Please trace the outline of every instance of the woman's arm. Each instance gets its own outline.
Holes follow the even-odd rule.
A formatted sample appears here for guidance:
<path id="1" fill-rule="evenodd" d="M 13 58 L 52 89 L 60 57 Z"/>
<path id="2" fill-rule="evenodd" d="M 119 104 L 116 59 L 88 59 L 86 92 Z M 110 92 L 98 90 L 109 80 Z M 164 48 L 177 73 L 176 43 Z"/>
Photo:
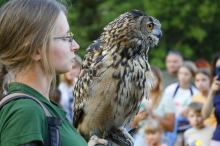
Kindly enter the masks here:
<path id="1" fill-rule="evenodd" d="M 213 82 L 211 86 L 211 88 L 208 95 L 207 101 L 204 105 L 202 110 L 202 114 L 204 118 L 205 119 L 209 117 L 213 109 L 213 98 L 216 92 L 216 91 L 220 90 L 220 81 L 217 80 L 217 77 L 215 77 Z"/>

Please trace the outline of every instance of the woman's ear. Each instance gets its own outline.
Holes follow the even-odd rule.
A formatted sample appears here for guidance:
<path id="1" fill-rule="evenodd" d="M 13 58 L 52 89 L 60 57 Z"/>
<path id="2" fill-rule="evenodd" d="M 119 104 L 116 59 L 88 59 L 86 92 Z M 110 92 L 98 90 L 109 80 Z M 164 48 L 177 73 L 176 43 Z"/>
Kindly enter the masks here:
<path id="1" fill-rule="evenodd" d="M 36 52 L 37 53 L 33 55 L 32 58 L 36 61 L 40 61 L 42 58 L 40 51 L 39 50 Z"/>

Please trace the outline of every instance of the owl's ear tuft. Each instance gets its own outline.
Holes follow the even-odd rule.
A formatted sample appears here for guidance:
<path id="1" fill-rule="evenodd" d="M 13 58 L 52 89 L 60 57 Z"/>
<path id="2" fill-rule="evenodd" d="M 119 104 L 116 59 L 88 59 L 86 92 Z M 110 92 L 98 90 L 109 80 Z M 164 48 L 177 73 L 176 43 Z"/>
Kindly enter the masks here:
<path id="1" fill-rule="evenodd" d="M 135 9 L 133 10 L 131 10 L 130 13 L 135 17 L 146 16 L 146 14 L 142 11 Z"/>

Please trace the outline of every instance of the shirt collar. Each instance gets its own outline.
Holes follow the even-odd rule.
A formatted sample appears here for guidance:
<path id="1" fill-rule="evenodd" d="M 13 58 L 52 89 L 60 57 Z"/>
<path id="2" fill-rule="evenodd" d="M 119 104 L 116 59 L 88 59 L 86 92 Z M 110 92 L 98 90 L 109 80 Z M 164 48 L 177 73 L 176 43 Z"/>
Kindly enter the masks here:
<path id="1" fill-rule="evenodd" d="M 48 99 L 36 90 L 29 86 L 25 84 L 16 82 L 13 82 L 9 84 L 9 88 L 8 89 L 9 93 L 17 92 L 20 91 L 18 92 L 22 92 L 24 93 L 35 97 L 41 101 L 47 103 L 47 104 L 51 102 L 47 100 Z"/>

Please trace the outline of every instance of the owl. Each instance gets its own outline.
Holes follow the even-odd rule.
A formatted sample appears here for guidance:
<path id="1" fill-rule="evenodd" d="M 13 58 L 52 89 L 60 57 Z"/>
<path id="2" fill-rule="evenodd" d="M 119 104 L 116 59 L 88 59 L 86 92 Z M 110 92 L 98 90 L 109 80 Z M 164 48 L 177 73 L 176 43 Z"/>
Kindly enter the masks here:
<path id="1" fill-rule="evenodd" d="M 75 101 L 74 106 L 74 124 L 81 134 L 83 136 L 88 140 L 93 135 L 103 138 L 110 139 L 121 146 L 126 145 L 132 145 L 132 137 L 124 129 L 124 125 L 130 121 L 133 116 L 137 113 L 142 98 L 147 96 L 151 86 L 152 78 L 150 67 L 148 60 L 148 49 L 157 45 L 162 35 L 161 26 L 160 22 L 152 16 L 149 16 L 138 10 L 132 10 L 121 15 L 106 26 L 98 39 L 93 42 L 87 49 L 87 52 L 84 59 L 79 77 L 74 90 Z"/>

